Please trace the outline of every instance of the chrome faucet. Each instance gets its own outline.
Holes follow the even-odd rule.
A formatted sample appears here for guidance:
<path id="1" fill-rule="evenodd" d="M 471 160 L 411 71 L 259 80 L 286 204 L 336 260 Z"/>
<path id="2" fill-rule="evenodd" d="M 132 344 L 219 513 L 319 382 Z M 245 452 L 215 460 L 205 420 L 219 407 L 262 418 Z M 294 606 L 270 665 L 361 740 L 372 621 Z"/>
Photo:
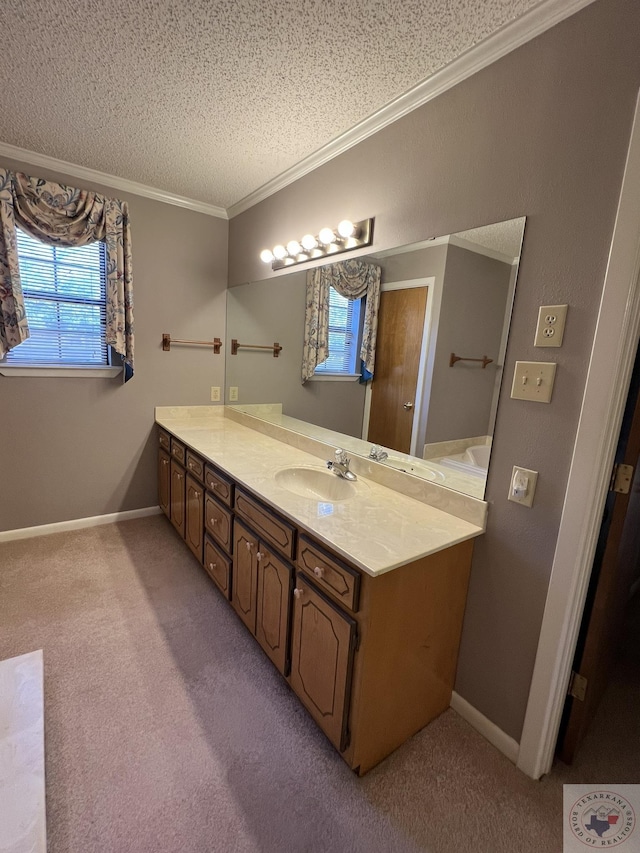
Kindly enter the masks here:
<path id="1" fill-rule="evenodd" d="M 328 460 L 326 464 L 328 469 L 332 470 L 336 475 L 344 479 L 351 481 L 357 480 L 357 476 L 349 469 L 350 459 L 346 457 L 345 451 L 339 448 L 335 452 L 335 461 Z"/>
<path id="2" fill-rule="evenodd" d="M 379 445 L 374 444 L 371 449 L 368 457 L 378 462 L 382 462 L 388 458 L 388 453 L 382 449 Z"/>

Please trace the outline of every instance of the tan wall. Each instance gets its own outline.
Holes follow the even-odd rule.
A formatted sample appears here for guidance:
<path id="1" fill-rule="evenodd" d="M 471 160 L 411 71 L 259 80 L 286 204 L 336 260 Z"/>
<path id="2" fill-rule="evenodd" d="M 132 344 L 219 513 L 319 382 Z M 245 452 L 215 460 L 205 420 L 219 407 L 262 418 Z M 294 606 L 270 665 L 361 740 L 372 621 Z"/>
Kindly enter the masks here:
<path id="1" fill-rule="evenodd" d="M 523 215 L 527 221 L 487 493 L 490 506 L 487 534 L 477 540 L 456 687 L 462 696 L 516 740 L 520 737 L 557 535 L 635 103 L 640 83 L 640 5 L 636 0 L 598 0 L 543 35 L 232 220 L 230 224 L 230 280 L 235 283 L 265 278 L 258 252 L 264 247 L 348 218 L 376 217 L 374 251 Z M 571 304 L 563 348 L 551 353 L 559 365 L 553 404 L 543 405 L 511 400 L 508 395 L 515 359 L 548 360 L 550 351 L 532 347 L 538 305 L 566 302 Z M 535 505 L 530 511 L 505 500 L 513 463 L 540 471 Z"/>
<path id="2" fill-rule="evenodd" d="M 161 336 L 164 331 L 181 338 L 211 339 L 215 336 L 225 337 L 225 299 L 228 225 L 227 221 L 106 188 L 95 187 L 105 194 L 127 199 L 131 208 L 136 350 L 135 376 L 124 386 L 121 379 L 0 377 L 0 407 L 4 450 L 0 470 L 0 531 L 156 505 L 156 446 L 153 433 L 154 405 L 208 404 L 211 386 L 224 384 L 224 355 L 215 356 L 203 348 L 173 348 L 169 354 L 161 350 Z M 78 185 L 80 181 L 3 159 L 2 165 Z"/>

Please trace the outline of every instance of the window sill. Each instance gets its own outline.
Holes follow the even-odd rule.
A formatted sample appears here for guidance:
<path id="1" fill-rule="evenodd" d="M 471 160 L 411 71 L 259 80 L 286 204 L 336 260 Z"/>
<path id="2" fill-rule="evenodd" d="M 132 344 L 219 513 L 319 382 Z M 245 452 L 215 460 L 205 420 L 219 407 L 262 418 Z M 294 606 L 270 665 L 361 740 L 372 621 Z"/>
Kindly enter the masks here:
<path id="1" fill-rule="evenodd" d="M 36 366 L 20 365 L 0 365 L 0 375 L 5 376 L 61 378 L 98 378 L 105 379 L 112 378 L 122 373 L 122 366 L 82 366 L 40 365 Z"/>
<path id="2" fill-rule="evenodd" d="M 360 373 L 347 374 L 341 373 L 317 373 L 310 377 L 308 381 L 352 381 L 360 379 L 361 375 Z"/>

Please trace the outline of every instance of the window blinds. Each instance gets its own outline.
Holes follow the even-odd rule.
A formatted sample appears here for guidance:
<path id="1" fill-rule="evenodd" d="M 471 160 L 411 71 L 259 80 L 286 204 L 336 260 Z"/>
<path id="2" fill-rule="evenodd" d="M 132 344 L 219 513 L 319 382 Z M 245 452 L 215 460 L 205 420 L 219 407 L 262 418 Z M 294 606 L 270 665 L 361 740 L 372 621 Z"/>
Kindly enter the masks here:
<path id="1" fill-rule="evenodd" d="M 109 364 L 105 338 L 106 322 L 106 256 L 104 243 L 97 242 L 84 246 L 70 248 L 48 245 L 17 229 L 17 240 L 20 272 L 26 311 L 31 337 L 6 355 L 6 364 L 101 365 Z"/>
<path id="2" fill-rule="evenodd" d="M 340 295 L 334 288 L 330 286 L 329 293 L 329 329 L 328 333 L 329 355 L 328 359 L 316 367 L 315 373 L 350 374 L 356 373 L 356 353 L 358 338 L 361 300 L 350 300 Z"/>

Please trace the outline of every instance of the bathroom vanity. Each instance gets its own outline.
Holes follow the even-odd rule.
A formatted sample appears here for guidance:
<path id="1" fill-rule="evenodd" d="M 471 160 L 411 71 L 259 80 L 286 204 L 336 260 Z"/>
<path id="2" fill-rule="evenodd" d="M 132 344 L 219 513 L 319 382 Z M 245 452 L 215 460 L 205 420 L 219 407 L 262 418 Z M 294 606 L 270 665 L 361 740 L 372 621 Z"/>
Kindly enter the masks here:
<path id="1" fill-rule="evenodd" d="M 321 455 L 330 458 L 332 451 L 313 442 L 301 450 L 299 438 L 267 436 L 225 415 L 223 407 L 158 408 L 158 495 L 161 508 L 194 555 L 341 756 L 353 770 L 362 775 L 449 706 L 455 674 L 474 538 L 483 532 L 483 521 L 463 519 L 361 475 L 348 485 L 327 470 Z M 484 508 L 467 504 L 459 514 L 470 516 Z"/>

